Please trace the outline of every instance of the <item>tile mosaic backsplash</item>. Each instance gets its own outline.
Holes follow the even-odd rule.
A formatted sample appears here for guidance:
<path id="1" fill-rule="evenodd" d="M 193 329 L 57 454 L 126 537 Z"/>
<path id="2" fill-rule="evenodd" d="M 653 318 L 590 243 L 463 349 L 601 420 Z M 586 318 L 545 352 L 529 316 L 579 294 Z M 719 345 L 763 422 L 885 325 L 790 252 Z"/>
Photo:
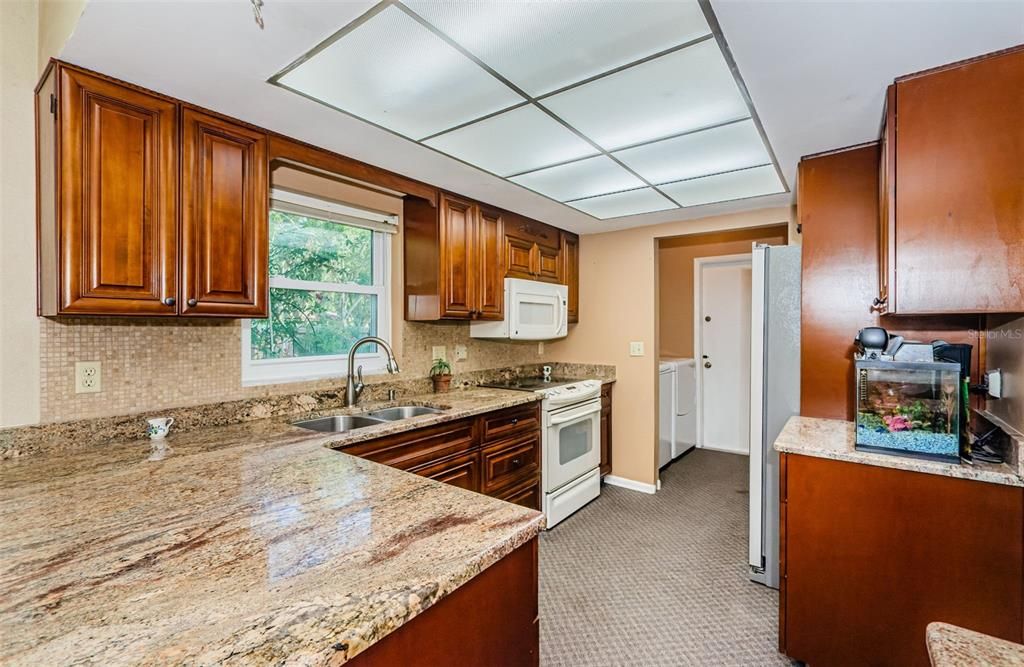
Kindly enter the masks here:
<path id="1" fill-rule="evenodd" d="M 185 319 L 41 318 L 41 423 L 139 413 L 161 409 L 339 388 L 345 381 L 341 378 L 273 385 L 245 386 L 241 385 L 241 322 Z M 426 377 L 431 363 L 431 347 L 443 344 L 452 360 L 455 345 L 466 345 L 467 359 L 452 363 L 455 374 L 535 363 L 543 360 L 536 343 L 518 343 L 472 339 L 466 322 L 414 323 L 402 321 L 398 327 L 401 339 L 395 346 L 402 370 L 399 378 L 368 378 L 368 382 Z M 75 362 L 99 360 L 102 364 L 102 392 L 75 394 Z"/>

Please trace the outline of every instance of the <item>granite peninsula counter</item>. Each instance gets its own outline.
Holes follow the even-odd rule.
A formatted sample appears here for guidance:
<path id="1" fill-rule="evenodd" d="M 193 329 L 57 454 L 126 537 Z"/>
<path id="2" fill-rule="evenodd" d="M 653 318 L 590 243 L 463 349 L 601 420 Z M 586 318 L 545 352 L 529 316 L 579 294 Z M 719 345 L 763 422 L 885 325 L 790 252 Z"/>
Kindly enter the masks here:
<path id="1" fill-rule="evenodd" d="M 0 662 L 7 664 L 213 664 L 339 664 L 356 655 L 537 535 L 544 523 L 541 513 L 328 449 L 332 446 L 538 400 L 534 394 L 496 390 L 470 390 L 420 398 L 422 403 L 450 406 L 447 412 L 345 434 L 314 433 L 291 426 L 286 420 L 270 419 L 170 435 L 169 450 L 161 460 L 149 461 L 150 442 L 142 440 L 52 451 L 0 463 Z"/>
<path id="2" fill-rule="evenodd" d="M 775 449 L 780 452 L 917 472 L 981 481 L 1012 486 L 1024 486 L 1024 480 L 1010 465 L 978 463 L 973 465 L 859 451 L 855 449 L 855 424 L 850 421 L 795 416 L 790 418 L 774 443 Z"/>

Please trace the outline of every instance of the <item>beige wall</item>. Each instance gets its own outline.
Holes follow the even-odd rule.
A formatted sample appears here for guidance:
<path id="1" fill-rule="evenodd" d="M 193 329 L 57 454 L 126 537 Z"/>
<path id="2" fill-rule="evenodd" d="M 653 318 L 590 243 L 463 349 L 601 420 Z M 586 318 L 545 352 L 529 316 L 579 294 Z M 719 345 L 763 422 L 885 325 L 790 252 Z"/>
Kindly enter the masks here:
<path id="1" fill-rule="evenodd" d="M 617 368 L 617 382 L 614 389 L 613 416 L 613 475 L 648 484 L 657 483 L 656 440 L 658 320 L 657 307 L 657 239 L 720 230 L 791 223 L 795 212 L 790 206 L 651 226 L 581 237 L 580 300 L 580 324 L 572 327 L 567 339 L 548 344 L 551 360 L 614 364 Z M 629 357 L 629 341 L 644 342 L 645 356 Z"/>
<path id="2" fill-rule="evenodd" d="M 658 243 L 658 282 L 660 289 L 658 304 L 659 334 L 659 357 L 693 357 L 694 311 L 694 260 L 699 257 L 706 257 L 748 253 L 753 242 L 777 245 L 787 244 L 788 226 L 776 226 L 771 228 L 735 230 L 721 233 L 691 235 L 660 239 Z"/>

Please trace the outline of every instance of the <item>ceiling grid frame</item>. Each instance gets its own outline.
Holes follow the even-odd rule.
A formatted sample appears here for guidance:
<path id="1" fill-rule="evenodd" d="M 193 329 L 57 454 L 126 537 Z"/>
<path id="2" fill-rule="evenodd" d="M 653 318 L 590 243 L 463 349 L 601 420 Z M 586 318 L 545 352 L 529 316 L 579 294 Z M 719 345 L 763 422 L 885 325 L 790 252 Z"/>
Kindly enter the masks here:
<path id="1" fill-rule="evenodd" d="M 374 126 L 525 189 L 547 199 L 566 206 L 597 220 L 610 220 L 630 213 L 601 218 L 576 207 L 572 203 L 641 190 L 650 190 L 671 203 L 673 208 L 689 208 L 662 190 L 663 186 L 772 165 L 782 190 L 775 193 L 760 193 L 737 198 L 743 199 L 790 192 L 779 163 L 716 19 L 709 0 L 696 0 L 708 26 L 708 33 L 538 95 L 532 95 L 501 74 L 400 0 L 382 0 L 271 77 L 268 82 Z M 417 139 L 340 108 L 282 82 L 282 78 L 385 10 L 393 6 L 524 100 Z M 714 39 L 747 110 L 747 115 L 617 147 L 612 150 L 607 149 L 573 126 L 543 104 L 543 100 L 700 44 Z M 427 141 L 528 106 L 535 108 L 596 151 L 592 154 L 556 162 L 507 174 L 500 174 L 429 145 Z M 616 157 L 615 153 L 695 134 L 739 123 L 749 120 L 754 123 L 770 162 L 664 182 L 653 182 Z M 513 178 L 575 163 L 603 156 L 644 185 L 565 200 L 556 198 L 517 182 Z"/>

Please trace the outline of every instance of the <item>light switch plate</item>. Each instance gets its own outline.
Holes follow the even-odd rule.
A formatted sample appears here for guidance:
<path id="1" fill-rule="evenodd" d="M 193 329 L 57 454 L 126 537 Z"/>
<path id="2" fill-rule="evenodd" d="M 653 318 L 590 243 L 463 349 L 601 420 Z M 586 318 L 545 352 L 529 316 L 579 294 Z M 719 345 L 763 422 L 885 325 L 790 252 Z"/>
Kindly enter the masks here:
<path id="1" fill-rule="evenodd" d="M 643 341 L 631 341 L 630 344 L 630 356 L 639 357 L 644 356 L 644 345 Z"/>
<path id="2" fill-rule="evenodd" d="M 1002 373 L 1001 369 L 994 369 L 992 370 L 986 371 L 988 391 L 987 389 L 989 397 L 997 399 L 1002 397 Z"/>
<path id="3" fill-rule="evenodd" d="M 90 361 L 86 362 L 76 362 L 75 367 L 75 393 L 97 393 L 102 391 L 102 383 L 101 362 L 97 361 Z"/>
<path id="4" fill-rule="evenodd" d="M 454 361 L 462 361 L 467 359 L 468 355 L 467 347 L 464 345 L 455 345 L 453 355 L 454 353 Z"/>
<path id="5" fill-rule="evenodd" d="M 447 360 L 447 353 L 446 346 L 432 346 L 431 357 L 432 360 L 441 359 Z"/>

